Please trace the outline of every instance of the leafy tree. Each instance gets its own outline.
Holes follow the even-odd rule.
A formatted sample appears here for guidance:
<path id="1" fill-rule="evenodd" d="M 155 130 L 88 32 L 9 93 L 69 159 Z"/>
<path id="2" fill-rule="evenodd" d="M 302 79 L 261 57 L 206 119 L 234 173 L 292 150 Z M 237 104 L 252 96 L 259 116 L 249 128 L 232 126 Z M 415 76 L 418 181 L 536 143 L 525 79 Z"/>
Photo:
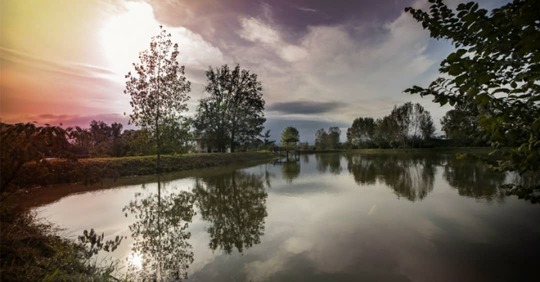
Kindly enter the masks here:
<path id="1" fill-rule="evenodd" d="M 145 129 L 139 130 L 126 130 L 122 133 L 121 137 L 122 149 L 124 155 L 133 156 L 149 155 L 155 153 L 155 149 L 152 144 L 147 141 L 151 139 L 151 133 Z"/>
<path id="2" fill-rule="evenodd" d="M 249 72 L 248 70 L 242 69 L 237 65 L 234 69 L 230 69 L 228 65 L 224 65 L 219 68 L 214 69 L 210 68 L 206 73 L 208 81 L 205 91 L 211 95 L 209 97 L 201 99 L 197 111 L 195 122 L 195 127 L 198 132 L 199 138 L 203 140 L 207 146 L 217 148 L 220 152 L 225 152 L 228 147 L 233 153 L 237 146 L 253 142 L 261 133 L 265 121 L 264 114 L 264 107 L 265 103 L 262 97 L 262 87 L 261 82 L 257 80 L 257 75 Z"/>
<path id="3" fill-rule="evenodd" d="M 285 128 L 281 135 L 281 146 L 285 145 L 287 149 L 289 149 L 291 144 L 292 143 L 294 147 L 298 141 L 299 143 L 299 134 L 298 130 L 294 127 L 288 126 L 290 127 Z"/>
<path id="4" fill-rule="evenodd" d="M 340 140 L 341 130 L 337 127 L 329 127 L 328 132 L 323 129 L 319 129 L 316 133 L 316 136 L 315 145 L 318 149 L 327 150 L 331 150 L 336 149 L 338 148 L 340 144 Z"/>
<path id="5" fill-rule="evenodd" d="M 116 123 L 116 122 L 111 124 L 111 128 L 112 148 L 112 156 L 119 157 L 123 155 L 122 149 L 121 138 L 122 131 L 123 125 L 120 123 Z"/>
<path id="6" fill-rule="evenodd" d="M 91 121 L 89 131 L 91 135 L 92 139 L 92 143 L 90 149 L 92 156 L 103 156 L 110 155 L 112 148 L 112 128 L 106 122 L 93 120 Z"/>
<path id="7" fill-rule="evenodd" d="M 183 122 L 176 120 L 171 120 L 169 121 L 164 121 L 161 127 L 163 135 L 162 148 L 162 152 L 168 154 L 174 154 L 187 153 L 190 147 L 189 143 L 192 138 L 190 132 L 189 133 L 190 123 L 188 119 Z"/>
<path id="8" fill-rule="evenodd" d="M 442 129 L 448 138 L 455 141 L 457 144 L 464 145 L 484 145 L 483 134 L 482 129 L 479 123 L 479 112 L 475 105 L 471 103 L 466 103 L 464 104 L 456 104 L 454 109 L 448 111 L 441 120 Z"/>
<path id="9" fill-rule="evenodd" d="M 63 128 L 56 126 L 37 126 L 31 123 L 25 123 L 10 124 L 0 123 L 0 199 L 2 199 L 14 189 L 13 182 L 20 174 L 24 164 L 31 161 L 35 161 L 46 165 L 46 157 L 70 157 L 69 149 L 68 134 Z"/>
<path id="10" fill-rule="evenodd" d="M 355 119 L 352 124 L 350 128 L 347 129 L 347 141 L 351 147 L 359 147 L 363 145 L 368 145 L 373 140 L 375 129 L 375 120 L 372 118 L 365 118 L 361 117 Z"/>
<path id="11" fill-rule="evenodd" d="M 320 128 L 322 129 L 317 130 L 315 134 L 315 147 L 319 150 L 324 150 L 328 149 L 328 133 L 324 130 L 326 129 Z"/>
<path id="12" fill-rule="evenodd" d="M 427 88 L 415 86 L 406 90 L 408 93 L 433 96 L 434 101 L 441 104 L 462 105 L 470 102 L 478 108 L 479 123 L 487 140 L 496 148 L 510 147 L 512 150 L 496 150 L 503 155 L 503 160 L 493 164 L 501 170 L 514 170 L 522 173 L 540 170 L 540 47 L 540 27 L 538 23 L 540 19 L 540 0 L 516 0 L 488 13 L 486 9 L 480 9 L 477 3 L 472 2 L 458 5 L 456 12 L 449 8 L 440 0 L 430 0 L 431 6 L 429 12 L 407 7 L 407 11 L 428 30 L 433 38 L 438 39 L 450 40 L 457 49 L 441 62 L 439 70 L 442 76 L 433 81 Z"/>
<path id="13" fill-rule="evenodd" d="M 376 125 L 374 135 L 374 140 L 378 147 L 384 148 L 391 147 L 395 147 L 398 145 L 397 141 L 400 135 L 400 128 L 395 119 L 390 116 L 385 116 L 385 117 L 376 121 Z"/>
<path id="14" fill-rule="evenodd" d="M 130 121 L 136 125 L 148 130 L 153 134 L 157 151 L 157 160 L 156 167 L 159 172 L 160 161 L 160 157 L 162 146 L 162 138 L 161 126 L 163 121 L 169 121 L 178 119 L 180 113 L 187 110 L 186 101 L 190 98 L 187 94 L 190 90 L 190 82 L 185 79 L 184 72 L 184 66 L 180 65 L 177 59 L 179 53 L 178 48 L 178 44 L 173 44 L 168 33 L 161 27 L 161 31 L 159 35 L 152 37 L 150 48 L 141 52 L 139 56 L 140 63 L 134 63 L 135 73 L 129 72 L 126 76 L 127 81 L 124 93 L 131 95 L 132 114 L 130 114 Z"/>

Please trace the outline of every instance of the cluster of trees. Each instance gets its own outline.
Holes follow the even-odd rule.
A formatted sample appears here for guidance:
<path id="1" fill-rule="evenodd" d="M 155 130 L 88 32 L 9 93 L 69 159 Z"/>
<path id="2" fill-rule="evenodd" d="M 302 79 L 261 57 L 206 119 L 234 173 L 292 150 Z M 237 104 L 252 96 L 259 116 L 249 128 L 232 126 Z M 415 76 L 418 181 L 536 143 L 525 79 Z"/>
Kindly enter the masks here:
<path id="1" fill-rule="evenodd" d="M 494 153 L 499 155 L 501 161 L 493 162 L 493 166 L 501 170 L 516 171 L 522 174 L 540 172 L 540 50 L 539 46 L 540 36 L 539 18 L 540 0 L 515 0 L 491 11 L 479 8 L 479 4 L 472 2 L 458 5 L 455 11 L 451 9 L 441 0 L 428 0 L 431 4 L 428 12 L 408 7 L 405 11 L 409 13 L 430 32 L 431 38 L 449 40 L 457 50 L 442 61 L 439 71 L 442 75 L 431 83 L 428 87 L 414 86 L 404 91 L 409 93 L 433 97 L 434 101 L 442 105 L 449 103 L 459 109 L 473 109 L 470 117 L 478 121 L 481 137 L 494 147 Z M 522 190 L 531 195 L 540 190 L 540 184 L 525 187 L 514 187 L 516 191 Z M 446 123 L 446 129 L 453 129 Z"/>
<path id="2" fill-rule="evenodd" d="M 339 149 L 341 144 L 340 141 L 341 130 L 337 127 L 330 127 L 327 131 L 322 128 L 316 131 L 315 138 L 315 148 L 318 150 L 332 150 Z"/>
<path id="3" fill-rule="evenodd" d="M 379 119 L 367 118 L 361 117 L 354 120 L 351 127 L 347 131 L 347 139 L 348 145 L 352 148 L 372 148 L 377 147 L 381 148 L 410 147 L 419 147 L 429 145 L 435 131 L 435 128 L 429 111 L 425 110 L 420 104 L 408 102 L 403 105 L 398 107 L 396 105 L 389 115 Z"/>
<path id="4" fill-rule="evenodd" d="M 451 141 L 450 145 L 457 146 L 484 146 L 488 145 L 485 135 L 479 121 L 480 114 L 478 108 L 471 103 L 465 103 L 463 104 L 455 105 L 453 110 L 449 110 L 441 120 L 442 130 L 445 132 L 447 139 Z"/>
<path id="5" fill-rule="evenodd" d="M 196 140 L 209 151 L 233 152 L 240 148 L 262 143 L 260 139 L 263 128 L 265 103 L 262 97 L 262 85 L 256 75 L 242 68 L 238 65 L 231 69 L 227 64 L 217 68 L 209 68 L 206 75 L 208 81 L 205 90 L 210 96 L 200 100 L 193 123 Z M 173 44 L 168 33 L 161 27 L 161 33 L 153 38 L 149 49 L 140 53 L 140 63 L 134 64 L 135 72 L 126 74 L 127 79 L 125 93 L 131 96 L 131 104 L 133 111 L 129 118 L 131 122 L 147 131 L 151 136 L 157 148 L 157 166 L 159 167 L 161 148 L 165 146 L 164 134 L 171 132 L 164 125 L 169 124 L 181 123 L 182 118 L 181 114 L 188 110 L 186 103 L 189 99 L 190 83 L 185 77 L 185 69 L 178 62 L 178 44 Z"/>

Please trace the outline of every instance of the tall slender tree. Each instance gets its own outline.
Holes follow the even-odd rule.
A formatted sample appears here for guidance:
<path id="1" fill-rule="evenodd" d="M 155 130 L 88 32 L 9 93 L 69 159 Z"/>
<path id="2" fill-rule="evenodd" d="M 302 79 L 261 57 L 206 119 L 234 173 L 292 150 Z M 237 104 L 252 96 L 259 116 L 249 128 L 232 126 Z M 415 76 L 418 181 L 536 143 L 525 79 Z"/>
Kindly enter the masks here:
<path id="1" fill-rule="evenodd" d="M 162 138 L 161 125 L 163 120 L 174 120 L 179 118 L 181 112 L 187 111 L 187 107 L 186 103 L 189 98 L 188 94 L 190 90 L 190 82 L 186 80 L 184 66 L 179 65 L 178 58 L 179 53 L 178 48 L 178 44 L 171 42 L 171 34 L 160 26 L 161 32 L 156 36 L 152 37 L 149 49 L 142 51 L 139 56 L 140 62 L 133 64 L 135 71 L 134 73 L 130 72 L 126 75 L 126 88 L 124 93 L 131 96 L 130 104 L 132 108 L 132 112 L 130 115 L 130 122 L 152 132 L 156 147 L 157 157 L 156 169 L 159 173 L 160 167 L 160 158 L 162 143 Z"/>

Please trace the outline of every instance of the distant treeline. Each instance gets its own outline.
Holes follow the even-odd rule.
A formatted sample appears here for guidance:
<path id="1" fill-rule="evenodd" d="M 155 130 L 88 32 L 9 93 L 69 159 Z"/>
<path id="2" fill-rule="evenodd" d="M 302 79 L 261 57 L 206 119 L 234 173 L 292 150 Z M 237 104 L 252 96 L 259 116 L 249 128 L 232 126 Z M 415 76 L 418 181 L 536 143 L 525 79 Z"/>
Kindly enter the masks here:
<path id="1" fill-rule="evenodd" d="M 375 119 L 368 117 L 360 117 L 354 120 L 351 127 L 347 131 L 347 142 L 344 147 L 354 149 L 363 148 L 432 147 L 459 146 L 487 146 L 487 142 L 481 137 L 481 131 L 476 117 L 478 116 L 473 107 L 458 107 L 447 112 L 445 116 L 441 119 L 442 130 L 447 136 L 434 136 L 435 130 L 432 118 L 429 112 L 420 105 L 409 102 L 399 107 L 395 106 L 391 113 L 383 118 Z M 330 133 L 323 135 L 317 134 L 317 139 L 316 144 L 320 143 L 324 144 L 325 136 L 330 136 Z"/>

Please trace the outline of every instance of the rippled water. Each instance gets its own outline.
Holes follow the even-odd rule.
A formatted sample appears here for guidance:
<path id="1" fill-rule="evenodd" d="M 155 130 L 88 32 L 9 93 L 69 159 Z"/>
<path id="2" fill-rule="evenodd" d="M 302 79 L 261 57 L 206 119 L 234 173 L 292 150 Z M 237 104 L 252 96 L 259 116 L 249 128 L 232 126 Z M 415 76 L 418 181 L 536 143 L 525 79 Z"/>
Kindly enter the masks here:
<path id="1" fill-rule="evenodd" d="M 107 239 L 118 235 L 126 237 L 112 255 L 125 265 L 118 274 L 135 280 L 147 277 L 167 280 L 187 275 L 189 281 L 533 281 L 537 276 L 540 259 L 540 207 L 514 197 L 507 197 L 497 187 L 514 179 L 510 176 L 491 172 L 484 166 L 466 161 L 458 161 L 451 155 L 406 155 L 396 154 L 374 155 L 319 154 L 302 156 L 296 161 L 270 163 L 239 170 L 233 169 L 207 170 L 201 176 L 134 185 L 73 195 L 37 209 L 39 215 L 66 229 L 63 235 L 74 238 L 90 227 L 105 233 Z"/>

